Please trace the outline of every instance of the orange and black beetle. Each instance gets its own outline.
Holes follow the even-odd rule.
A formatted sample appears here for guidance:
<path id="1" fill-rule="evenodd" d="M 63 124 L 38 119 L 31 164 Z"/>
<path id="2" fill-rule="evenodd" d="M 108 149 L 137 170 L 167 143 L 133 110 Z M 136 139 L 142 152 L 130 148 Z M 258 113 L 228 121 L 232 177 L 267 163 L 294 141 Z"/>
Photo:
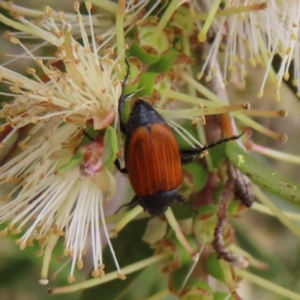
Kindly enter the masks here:
<path id="1" fill-rule="evenodd" d="M 116 165 L 120 172 L 128 174 L 131 185 L 136 195 L 128 205 L 138 203 L 153 216 L 158 216 L 164 213 L 171 204 L 176 200 L 182 203 L 188 203 L 185 199 L 177 193 L 177 189 L 181 182 L 182 178 L 181 156 L 192 156 L 201 154 L 204 151 L 218 144 L 239 138 L 241 136 L 235 136 L 217 142 L 211 145 L 196 148 L 186 149 L 181 149 L 175 137 L 167 123 L 161 115 L 148 103 L 141 99 L 136 100 L 129 115 L 128 123 L 121 121 L 121 116 L 125 100 L 124 89 L 129 73 L 129 64 L 126 59 L 128 70 L 122 85 L 123 90 L 119 102 L 118 110 L 119 114 L 121 131 L 126 135 L 124 156 L 125 160 L 125 168 L 121 169 L 118 159 Z"/>

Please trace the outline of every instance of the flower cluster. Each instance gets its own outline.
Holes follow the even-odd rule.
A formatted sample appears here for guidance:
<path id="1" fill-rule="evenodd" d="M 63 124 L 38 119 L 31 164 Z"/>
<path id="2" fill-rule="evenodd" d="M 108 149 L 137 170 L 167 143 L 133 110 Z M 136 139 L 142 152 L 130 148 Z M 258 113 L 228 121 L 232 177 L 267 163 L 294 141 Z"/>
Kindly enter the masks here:
<path id="1" fill-rule="evenodd" d="M 40 245 L 39 255 L 49 252 L 60 236 L 65 236 L 65 246 L 64 255 L 73 257 L 69 281 L 74 281 L 73 274 L 76 263 L 80 270 L 83 266 L 82 256 L 86 250 L 87 236 L 92 235 L 94 276 L 103 276 L 102 244 L 99 223 L 100 219 L 104 225 L 104 233 L 108 238 L 108 233 L 105 227 L 104 206 L 115 192 L 116 184 L 115 178 L 108 169 L 99 168 L 83 180 L 78 166 L 66 172 L 59 172 L 60 168 L 69 161 L 80 146 L 83 136 L 83 131 L 90 125 L 95 131 L 104 128 L 113 122 L 118 100 L 121 94 L 121 83 L 118 79 L 118 67 L 116 59 L 112 59 L 113 50 L 107 49 L 101 59 L 97 57 L 96 43 L 93 38 L 93 49 L 91 49 L 80 13 L 78 17 L 82 32 L 83 46 L 74 39 L 70 27 L 61 16 L 62 25 L 60 29 L 53 20 L 51 8 L 47 8 L 43 26 L 38 26 L 27 21 L 22 17 L 17 18 L 29 29 L 57 47 L 53 63 L 45 64 L 41 59 L 34 57 L 18 38 L 12 36 L 11 41 L 23 47 L 27 54 L 35 60 L 44 77 L 40 78 L 34 68 L 27 68 L 30 78 L 0 66 L 1 76 L 10 87 L 14 100 L 6 104 L 1 112 L 1 117 L 6 119 L 6 123 L 2 124 L 2 129 L 5 133 L 2 140 L 2 147 L 10 147 L 13 139 L 23 129 L 25 133 L 21 134 L 12 149 L 18 154 L 7 160 L 0 168 L 2 186 L 13 182 L 5 196 L 6 203 L 1 208 L 1 223 L 10 220 L 7 226 L 1 233 L 2 235 L 10 231 L 15 234 L 23 232 L 23 236 L 16 241 L 22 249 L 38 240 Z M 55 63 L 63 65 L 64 70 L 55 67 Z M 103 139 L 95 144 L 103 147 Z M 41 276 L 44 281 L 47 277 L 47 272 Z M 50 261 L 45 261 L 46 269 Z M 44 257 L 49 260 L 51 254 Z"/>
<path id="2" fill-rule="evenodd" d="M 278 3 L 274 1 L 260 2 L 262 1 L 231 1 L 230 9 L 238 9 L 243 5 L 247 5 L 242 9 L 254 9 L 248 14 L 239 14 L 228 17 L 220 17 L 218 25 L 216 25 L 216 37 L 208 56 L 212 60 L 210 75 L 218 58 L 216 57 L 219 49 L 223 49 L 225 53 L 223 76 L 224 80 L 228 81 L 228 71 L 237 79 L 242 86 L 246 85 L 245 78 L 247 74 L 247 61 L 254 67 L 258 65 L 266 66 L 265 76 L 257 93 L 260 99 L 263 95 L 265 86 L 268 75 L 274 80 L 276 88 L 276 97 L 279 101 L 283 80 L 288 80 L 291 75 L 293 78 L 293 84 L 297 89 L 297 93 L 299 94 L 298 74 L 299 70 L 298 56 L 299 50 L 299 3 L 295 1 Z M 276 54 L 282 59 L 277 75 L 272 68 L 272 63 Z M 292 63 L 296 64 L 292 75 L 290 73 L 290 67 Z"/>

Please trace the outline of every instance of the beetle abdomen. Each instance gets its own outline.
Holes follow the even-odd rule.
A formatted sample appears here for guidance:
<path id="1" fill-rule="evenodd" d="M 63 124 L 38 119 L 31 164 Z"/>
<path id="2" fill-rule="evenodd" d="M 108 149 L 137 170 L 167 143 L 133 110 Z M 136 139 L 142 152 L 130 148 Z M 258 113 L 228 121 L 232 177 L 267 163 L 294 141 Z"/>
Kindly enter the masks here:
<path id="1" fill-rule="evenodd" d="M 165 125 L 161 123 L 155 123 L 151 125 L 149 129 L 145 126 L 138 127 L 131 135 L 127 148 L 127 168 L 131 184 L 136 194 L 139 196 L 153 195 L 159 192 L 172 190 L 177 188 L 181 182 L 182 177 L 181 172 L 181 160 L 179 147 L 177 141 L 169 128 Z"/>

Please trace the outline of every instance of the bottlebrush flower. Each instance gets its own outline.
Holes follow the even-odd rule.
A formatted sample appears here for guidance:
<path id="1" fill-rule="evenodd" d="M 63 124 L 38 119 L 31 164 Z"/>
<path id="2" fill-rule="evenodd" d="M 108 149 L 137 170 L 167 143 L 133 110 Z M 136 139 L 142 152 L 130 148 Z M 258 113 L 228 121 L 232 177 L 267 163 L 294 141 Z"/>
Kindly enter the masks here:
<path id="1" fill-rule="evenodd" d="M 21 128 L 26 130 L 26 135 L 20 139 L 14 148 L 15 154 L 11 159 L 4 161 L 0 168 L 1 188 L 7 187 L 9 191 L 5 196 L 6 203 L 1 206 L 0 223 L 8 222 L 7 227 L 0 233 L 3 235 L 10 231 L 14 234 L 23 233 L 17 242 L 22 250 L 38 239 L 40 246 L 39 255 L 45 252 L 42 274 L 42 282 L 46 281 L 52 249 L 61 235 L 65 238 L 64 254 L 71 257 L 72 263 L 69 278 L 70 282 L 74 280 L 74 269 L 76 264 L 80 270 L 83 266 L 82 256 L 86 250 L 87 238 L 91 237 L 94 270 L 92 276 L 103 276 L 104 270 L 101 235 L 105 235 L 121 277 L 123 277 L 109 239 L 109 235 L 105 224 L 104 206 L 116 191 L 116 182 L 112 173 L 101 165 L 103 151 L 93 151 L 92 156 L 98 153 L 96 158 L 85 156 L 82 163 L 65 172 L 59 172 L 60 168 L 69 161 L 78 149 L 87 151 L 86 147 L 80 146 L 84 130 L 89 126 L 95 130 L 103 129 L 113 122 L 121 91 L 117 61 L 113 58 L 113 52 L 107 50 L 103 57 L 98 57 L 94 39 L 91 50 L 84 27 L 80 25 L 83 45 L 81 45 L 72 37 L 70 25 L 66 24 L 59 30 L 52 21 L 52 28 L 43 28 L 25 21 L 22 26 L 30 28 L 32 34 L 40 36 L 57 47 L 55 60 L 60 62 L 66 70 L 61 70 L 50 64 L 44 64 L 42 60 L 36 57 L 15 37 L 11 38 L 12 42 L 23 47 L 28 56 L 32 57 L 46 76 L 44 81 L 37 76 L 35 68 L 28 68 L 27 72 L 32 78 L 27 77 L 1 66 L 0 71 L 3 82 L 10 86 L 14 100 L 6 104 L 0 114 L 7 122 L 2 125 L 3 130 L 11 128 L 2 139 L 2 148 L 8 147 Z M 103 139 L 91 143 L 103 148 Z M 92 165 L 101 164 L 91 171 Z M 79 14 L 79 24 L 83 25 Z M 102 226 L 98 225 L 101 219 Z"/>
<path id="2" fill-rule="evenodd" d="M 266 66 L 265 75 L 258 92 L 258 96 L 262 97 L 267 77 L 271 77 L 276 87 L 276 99 L 280 100 L 280 92 L 282 88 L 282 81 L 293 77 L 293 84 L 297 89 L 299 97 L 300 88 L 299 79 L 299 49 L 300 45 L 299 41 L 300 33 L 299 29 L 300 11 L 300 6 L 299 1 L 252 1 L 234 0 L 226 2 L 224 9 L 216 13 L 216 18 L 210 30 L 214 31 L 214 37 L 211 48 L 207 55 L 201 71 L 198 77 L 202 77 L 209 61 L 210 68 L 206 77 L 208 81 L 214 73 L 215 67 L 219 62 L 219 51 L 224 52 L 223 74 L 224 82 L 228 82 L 232 80 L 238 81 L 241 86 L 245 87 L 246 83 L 245 80 L 250 63 L 253 67 L 260 66 Z M 272 65 L 275 55 L 278 55 L 281 59 L 279 70 L 275 72 Z M 294 64 L 293 71 L 290 70 L 292 62 Z M 201 20 L 201 14 L 195 17 Z"/>

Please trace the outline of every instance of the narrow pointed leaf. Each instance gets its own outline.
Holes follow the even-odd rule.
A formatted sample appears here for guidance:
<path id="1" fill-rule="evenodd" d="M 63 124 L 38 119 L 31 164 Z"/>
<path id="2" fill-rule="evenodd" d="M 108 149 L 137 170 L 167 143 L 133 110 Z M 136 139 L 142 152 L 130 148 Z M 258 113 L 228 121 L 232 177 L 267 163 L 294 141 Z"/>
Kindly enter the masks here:
<path id="1" fill-rule="evenodd" d="M 232 141 L 226 144 L 226 153 L 229 159 L 239 170 L 250 178 L 253 182 L 257 184 L 261 187 L 278 196 L 290 202 L 300 205 L 300 185 L 295 183 L 281 175 L 253 157 L 253 156 L 244 151 L 237 143 Z"/>

